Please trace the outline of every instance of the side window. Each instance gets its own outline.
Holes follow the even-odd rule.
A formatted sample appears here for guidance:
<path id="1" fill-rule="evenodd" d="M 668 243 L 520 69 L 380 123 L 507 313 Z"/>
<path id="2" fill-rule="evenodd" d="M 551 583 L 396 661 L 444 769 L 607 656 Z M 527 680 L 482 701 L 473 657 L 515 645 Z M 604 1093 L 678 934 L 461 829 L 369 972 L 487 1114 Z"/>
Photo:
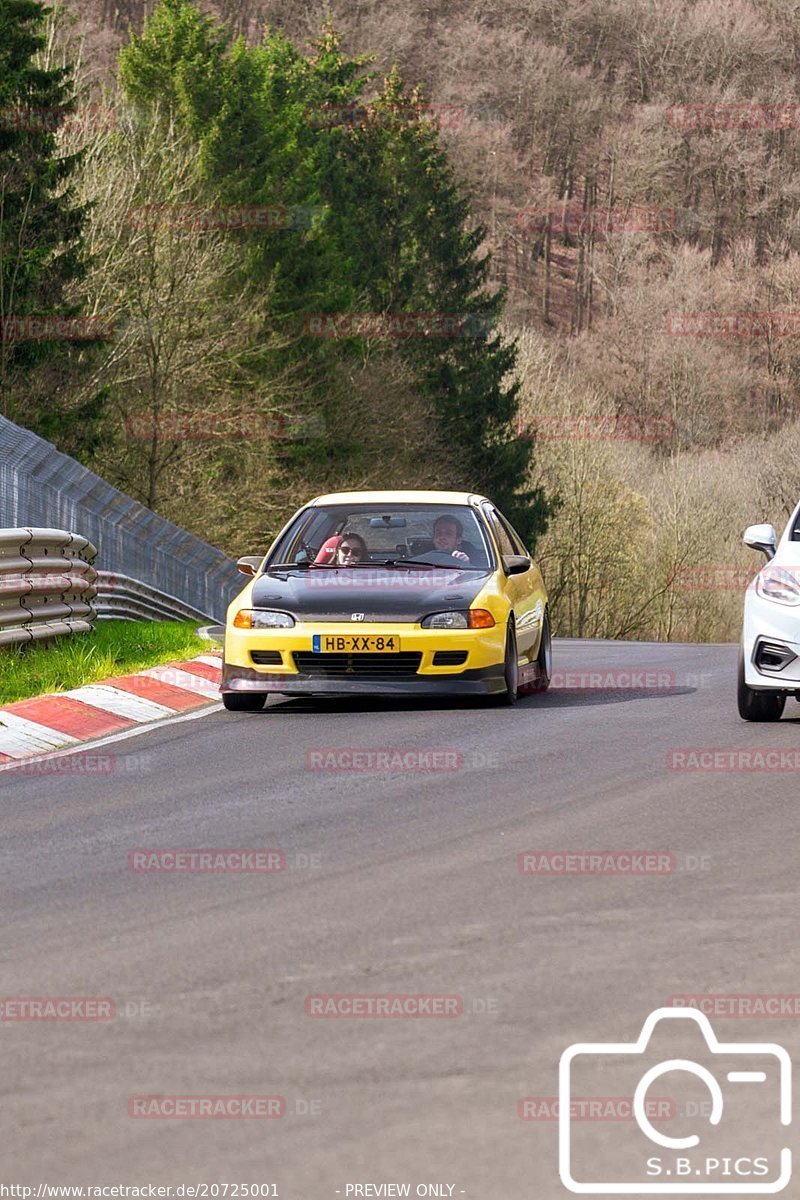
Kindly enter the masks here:
<path id="1" fill-rule="evenodd" d="M 517 553 L 513 545 L 509 534 L 501 523 L 495 510 L 487 507 L 484 512 L 488 519 L 490 525 L 495 536 L 501 555 L 512 555 Z"/>
<path id="2" fill-rule="evenodd" d="M 505 518 L 498 512 L 495 513 L 496 517 L 508 535 L 514 547 L 513 552 L 528 557 L 529 553 L 521 538 Z"/>

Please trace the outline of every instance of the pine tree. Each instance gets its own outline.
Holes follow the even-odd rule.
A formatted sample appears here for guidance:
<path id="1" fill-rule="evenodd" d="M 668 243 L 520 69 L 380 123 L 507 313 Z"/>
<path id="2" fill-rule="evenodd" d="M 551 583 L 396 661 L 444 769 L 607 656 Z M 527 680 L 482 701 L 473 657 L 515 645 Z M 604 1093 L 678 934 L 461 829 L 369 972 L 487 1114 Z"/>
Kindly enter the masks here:
<path id="1" fill-rule="evenodd" d="M 86 210 L 74 202 L 73 183 L 81 155 L 59 155 L 56 132 L 76 107 L 70 68 L 41 69 L 35 59 L 45 43 L 43 28 L 50 10 L 35 0 L 0 0 L 0 322 L 0 410 L 32 426 L 44 422 L 49 435 L 59 432 L 59 415 L 51 406 L 27 412 L 24 381 L 40 363 L 56 368 L 60 359 L 66 360 L 76 349 L 59 339 L 18 337 L 20 319 L 29 316 L 69 316 L 76 312 L 64 299 L 67 286 L 81 277 L 85 269 L 81 238 Z M 66 428 L 77 417 L 75 411 L 62 422 Z M 95 413 L 96 397 L 85 411 Z"/>
<path id="2" fill-rule="evenodd" d="M 452 470 L 442 485 L 488 494 L 506 514 L 532 549 L 545 527 L 552 508 L 542 492 L 525 488 L 534 443 L 514 437 L 518 386 L 512 379 L 517 357 L 516 343 L 506 340 L 498 330 L 505 296 L 488 290 L 489 257 L 479 252 L 487 231 L 472 221 L 470 197 L 456 179 L 440 139 L 437 123 L 418 89 L 408 93 L 397 70 L 388 77 L 363 126 L 353 130 L 349 140 L 353 161 L 348 209 L 362 251 L 356 265 L 355 294 L 368 295 L 374 312 L 430 314 L 447 322 L 451 333 L 438 337 L 435 332 L 399 341 L 400 352 L 415 365 L 420 389 L 432 400 L 441 434 L 452 451 Z M 371 183 L 368 189 L 360 185 L 365 175 Z"/>
<path id="3" fill-rule="evenodd" d="M 157 104 L 168 120 L 180 116 L 199 137 L 206 121 L 218 114 L 224 99 L 224 56 L 230 42 L 230 32 L 186 0 L 161 0 L 147 20 L 141 36 L 134 33 L 119 55 L 119 77 L 122 87 L 133 102 L 147 109 Z"/>

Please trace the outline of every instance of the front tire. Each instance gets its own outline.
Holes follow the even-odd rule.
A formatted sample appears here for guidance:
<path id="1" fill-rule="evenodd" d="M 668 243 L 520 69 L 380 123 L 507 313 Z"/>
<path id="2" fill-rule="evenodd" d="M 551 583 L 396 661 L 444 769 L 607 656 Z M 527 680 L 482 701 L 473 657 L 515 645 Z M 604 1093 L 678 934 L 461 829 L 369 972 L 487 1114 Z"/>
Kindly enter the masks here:
<path id="1" fill-rule="evenodd" d="M 552 636 L 549 613 L 545 611 L 539 650 L 535 663 L 537 671 L 536 679 L 523 690 L 528 694 L 544 693 L 549 688 L 552 676 Z"/>
<path id="2" fill-rule="evenodd" d="M 263 710 L 268 696 L 264 693 L 246 692 L 242 693 L 224 693 L 222 697 L 225 709 L 229 711 L 250 712 L 255 712 Z"/>
<path id="3" fill-rule="evenodd" d="M 516 704 L 519 693 L 519 674 L 517 644 L 515 632 L 513 624 L 509 623 L 506 641 L 504 664 L 505 689 L 497 698 L 500 704 L 506 706 L 512 706 Z"/>
<path id="4" fill-rule="evenodd" d="M 772 722 L 780 720 L 783 712 L 786 698 L 784 693 L 769 691 L 758 691 L 749 687 L 745 680 L 744 652 L 740 648 L 738 665 L 737 702 L 739 715 L 744 720 L 751 722 Z"/>

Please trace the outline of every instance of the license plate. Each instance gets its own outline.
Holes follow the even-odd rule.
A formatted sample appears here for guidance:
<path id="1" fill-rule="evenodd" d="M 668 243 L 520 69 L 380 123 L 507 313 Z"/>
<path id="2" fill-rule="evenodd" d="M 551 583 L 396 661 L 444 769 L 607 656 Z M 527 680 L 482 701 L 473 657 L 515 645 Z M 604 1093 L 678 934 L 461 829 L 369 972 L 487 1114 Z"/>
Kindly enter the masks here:
<path id="1" fill-rule="evenodd" d="M 316 653 L 391 653 L 400 651 L 400 641 L 398 637 L 393 635 L 321 635 L 312 635 L 312 650 Z"/>

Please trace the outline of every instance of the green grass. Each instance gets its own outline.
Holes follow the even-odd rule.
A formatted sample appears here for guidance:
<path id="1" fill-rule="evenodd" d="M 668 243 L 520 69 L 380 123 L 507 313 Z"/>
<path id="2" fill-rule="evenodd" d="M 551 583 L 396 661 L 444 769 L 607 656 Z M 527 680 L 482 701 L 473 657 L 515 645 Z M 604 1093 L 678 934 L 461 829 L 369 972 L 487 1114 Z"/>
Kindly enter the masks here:
<path id="1" fill-rule="evenodd" d="M 0 704 L 53 692 L 63 691 L 112 676 L 130 673 L 165 662 L 189 658 L 213 649 L 216 645 L 198 637 L 194 623 L 105 620 L 98 622 L 94 632 L 66 635 L 47 644 L 0 647 Z"/>

